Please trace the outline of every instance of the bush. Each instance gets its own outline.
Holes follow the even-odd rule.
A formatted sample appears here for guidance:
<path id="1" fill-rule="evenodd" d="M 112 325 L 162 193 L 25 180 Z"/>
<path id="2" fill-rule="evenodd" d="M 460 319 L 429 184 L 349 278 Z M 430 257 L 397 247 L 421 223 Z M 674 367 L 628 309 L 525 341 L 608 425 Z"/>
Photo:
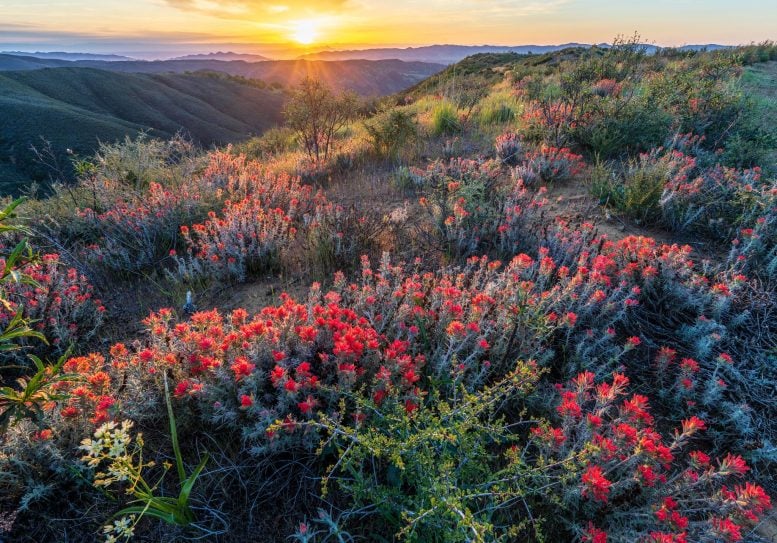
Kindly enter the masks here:
<path id="1" fill-rule="evenodd" d="M 665 141 L 670 132 L 671 116 L 659 108 L 640 99 L 634 99 L 624 104 L 614 101 L 602 103 L 600 113 L 574 131 L 574 139 L 593 155 L 602 158 L 613 158 L 636 153 L 645 152 Z"/>
<path id="2" fill-rule="evenodd" d="M 582 373 L 558 391 L 562 401 L 556 407 L 560 427 L 538 426 L 532 432 L 539 454 L 538 465 L 552 466 L 546 474 L 548 485 L 547 502 L 550 510 L 567 509 L 575 522 L 571 531 L 586 541 L 649 541 L 654 543 L 669 541 L 739 541 L 743 532 L 771 507 L 770 499 L 762 488 L 749 482 L 738 484 L 749 468 L 741 457 L 730 454 L 716 460 L 691 445 L 706 428 L 705 421 L 694 416 L 684 419 L 673 435 L 665 438 L 658 432 L 645 397 L 636 394 L 627 399 L 626 389 L 629 379 L 616 373 L 610 382 L 595 383 L 594 374 Z"/>
<path id="3" fill-rule="evenodd" d="M 543 184 L 568 181 L 582 172 L 585 166 L 581 155 L 574 154 L 567 148 L 561 148 L 542 146 L 541 148 L 526 153 L 524 161 L 513 170 L 513 179 L 521 180 L 528 186 L 533 187 Z"/>
<path id="4" fill-rule="evenodd" d="M 270 209 L 266 207 L 261 200 L 250 197 L 238 202 L 227 202 L 220 219 L 213 211 L 209 215 L 209 219 L 205 223 L 181 227 L 181 233 L 188 246 L 187 257 L 177 258 L 179 277 L 188 280 L 202 277 L 228 280 L 245 281 L 248 276 L 278 269 L 281 249 L 287 246 L 296 233 L 292 218 L 296 210 L 290 208 L 291 217 L 281 208 Z"/>
<path id="5" fill-rule="evenodd" d="M 294 88 L 283 112 L 288 127 L 297 134 L 297 139 L 306 151 L 310 159 L 316 161 L 327 160 L 335 138 L 338 133 L 356 113 L 357 99 L 355 95 L 347 93 L 337 96 L 320 81 L 307 78 Z"/>
<path id="6" fill-rule="evenodd" d="M 370 119 L 364 122 L 370 144 L 376 155 L 393 159 L 397 159 L 406 147 L 415 143 L 419 137 L 419 130 L 413 114 L 400 108 L 388 108 L 380 111 Z"/>
<path id="7" fill-rule="evenodd" d="M 625 213 L 630 217 L 642 223 L 648 223 L 660 220 L 662 215 L 662 196 L 666 187 L 673 182 L 681 184 L 693 173 L 696 167 L 696 160 L 678 151 L 665 152 L 663 148 L 658 148 L 648 153 L 643 153 L 636 159 L 629 162 L 621 176 L 608 175 L 600 169 L 598 178 L 592 187 L 597 197 L 602 201 Z"/>
<path id="8" fill-rule="evenodd" d="M 508 132 L 498 137 L 495 142 L 496 157 L 505 164 L 512 166 L 516 166 L 522 160 L 523 156 L 524 146 L 520 136 L 512 132 Z"/>
<path id="9" fill-rule="evenodd" d="M 31 322 L 31 326 L 46 337 L 50 344 L 47 348 L 38 341 L 21 343 L 29 347 L 34 347 L 33 352 L 41 353 L 61 354 L 73 345 L 84 345 L 95 336 L 103 322 L 103 314 L 105 310 L 100 300 L 95 297 L 94 291 L 86 277 L 73 268 L 68 268 L 61 262 L 58 254 L 43 255 L 40 262 L 26 267 L 25 272 L 33 282 L 7 282 L 0 285 L 0 297 L 9 304 L 0 312 L 0 327 L 5 328 L 11 321 L 16 313 L 17 308 L 24 307 L 23 315 Z M 0 258 L 0 266 L 5 267 L 5 261 Z"/>
<path id="10" fill-rule="evenodd" d="M 122 142 L 111 144 L 102 143 L 96 153 L 94 159 L 89 162 L 92 167 L 91 174 L 99 180 L 114 181 L 135 189 L 147 188 L 151 182 L 171 185 L 180 183 L 195 172 L 199 165 L 198 157 L 199 153 L 192 142 L 180 136 L 167 141 L 149 138 L 146 134 L 141 134 L 134 140 L 128 137 Z"/>

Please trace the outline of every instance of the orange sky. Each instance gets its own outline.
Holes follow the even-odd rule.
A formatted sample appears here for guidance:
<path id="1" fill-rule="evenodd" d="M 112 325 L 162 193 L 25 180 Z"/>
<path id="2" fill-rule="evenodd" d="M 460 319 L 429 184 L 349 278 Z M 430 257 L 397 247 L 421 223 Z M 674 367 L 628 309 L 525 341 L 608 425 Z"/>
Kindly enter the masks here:
<path id="1" fill-rule="evenodd" d="M 297 51 L 285 51 L 283 56 L 293 56 L 306 48 L 298 41 L 313 41 L 307 50 L 385 45 L 416 45 L 440 43 L 512 45 L 610 41 L 616 35 L 638 32 L 648 41 L 664 45 L 699 43 L 722 43 L 733 44 L 777 38 L 777 1 L 671 0 L 635 1 L 571 0 L 380 0 L 134 0 L 1 0 L 0 5 L 0 49 L 43 50 L 81 50 L 126 52 L 148 50 L 203 52 L 225 47 L 246 52 L 262 52 L 280 56 L 292 43 Z"/>

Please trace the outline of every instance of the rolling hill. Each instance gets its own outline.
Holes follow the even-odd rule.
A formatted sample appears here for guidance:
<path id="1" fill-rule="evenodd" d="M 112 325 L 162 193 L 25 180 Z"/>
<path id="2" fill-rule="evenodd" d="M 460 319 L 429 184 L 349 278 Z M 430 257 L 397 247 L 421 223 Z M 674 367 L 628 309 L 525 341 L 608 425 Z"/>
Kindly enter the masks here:
<path id="1" fill-rule="evenodd" d="M 64 158 L 66 148 L 82 156 L 92 154 L 99 141 L 113 141 L 145 131 L 155 137 L 168 138 L 181 131 L 202 145 L 220 145 L 241 140 L 253 134 L 260 133 L 279 122 L 284 96 L 282 92 L 259 87 L 235 78 L 210 74 L 140 74 L 118 73 L 88 68 L 53 68 L 0 73 L 0 193 L 10 193 L 32 180 L 45 181 L 47 173 L 35 160 L 30 146 L 41 144 L 41 136 L 49 141 L 60 158 Z"/>
<path id="2" fill-rule="evenodd" d="M 307 76 L 321 80 L 334 89 L 354 91 L 363 96 L 382 96 L 398 92 L 440 71 L 445 66 L 438 64 L 392 60 L 371 61 L 367 60 L 323 61 L 293 60 L 248 62 L 241 60 L 226 61 L 222 60 L 113 61 L 80 61 L 70 62 L 52 59 L 41 59 L 0 54 L 0 70 L 33 70 L 49 67 L 83 67 L 127 73 L 182 73 L 202 71 L 222 72 L 231 75 L 257 79 L 286 86 L 295 84 Z"/>
<path id="3" fill-rule="evenodd" d="M 585 49 L 594 45 L 575 43 L 554 45 L 521 45 L 511 46 L 477 45 L 473 46 L 463 45 L 435 45 L 418 47 L 396 48 L 377 48 L 358 50 L 343 50 L 323 51 L 304 55 L 300 58 L 311 60 L 341 61 L 352 59 L 381 60 L 386 59 L 396 59 L 408 62 L 419 62 L 448 64 L 454 64 L 470 56 L 478 54 L 492 54 L 511 53 L 524 55 L 550 53 L 571 48 L 585 47 Z M 717 44 L 707 44 L 705 45 L 689 45 L 678 48 L 684 50 L 719 49 L 725 47 Z M 654 45 L 646 44 L 645 49 L 651 53 L 661 48 Z M 609 44 L 599 44 L 595 47 L 608 48 Z"/>

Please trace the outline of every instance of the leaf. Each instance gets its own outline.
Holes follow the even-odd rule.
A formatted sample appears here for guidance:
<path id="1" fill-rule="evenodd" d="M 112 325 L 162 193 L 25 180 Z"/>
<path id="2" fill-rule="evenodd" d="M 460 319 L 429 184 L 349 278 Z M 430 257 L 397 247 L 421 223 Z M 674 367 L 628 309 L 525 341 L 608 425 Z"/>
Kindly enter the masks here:
<path id="1" fill-rule="evenodd" d="M 188 507 L 188 500 L 194 485 L 196 481 L 209 459 L 209 455 L 206 453 L 199 464 L 183 484 L 179 495 L 178 502 L 181 507 Z"/>
<path id="2" fill-rule="evenodd" d="M 165 396 L 169 420 L 171 439 L 176 461 L 176 465 L 179 478 L 179 481 L 183 481 L 186 479 L 186 475 L 181 453 L 177 433 L 176 424 L 169 392 L 169 389 L 166 375 L 164 375 Z"/>

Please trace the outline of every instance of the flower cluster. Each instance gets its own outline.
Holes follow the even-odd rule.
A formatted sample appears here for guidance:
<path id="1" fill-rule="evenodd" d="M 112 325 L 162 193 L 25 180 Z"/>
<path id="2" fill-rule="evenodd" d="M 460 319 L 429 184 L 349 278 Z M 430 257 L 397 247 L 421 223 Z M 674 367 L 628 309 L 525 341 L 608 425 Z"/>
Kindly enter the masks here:
<path id="1" fill-rule="evenodd" d="M 256 274 L 273 268 L 277 263 L 279 252 L 294 236 L 296 232 L 292 218 L 297 209 L 291 208 L 288 215 L 282 208 L 268 209 L 260 198 L 250 197 L 237 202 L 227 202 L 220 218 L 214 212 L 210 212 L 208 220 L 203 223 L 181 227 L 181 234 L 188 246 L 188 258 L 178 258 L 180 272 L 185 276 L 205 276 L 244 281 L 249 274 Z"/>
<path id="2" fill-rule="evenodd" d="M 153 182 L 142 194 L 132 193 L 115 198 L 106 210 L 99 211 L 89 208 L 78 211 L 78 217 L 88 225 L 93 238 L 82 250 L 88 261 L 116 273 L 127 273 L 150 268 L 158 264 L 177 243 L 178 227 L 201 215 L 204 207 L 208 204 L 209 192 L 194 182 L 191 187 L 181 187 L 174 190 Z"/>
<path id="3" fill-rule="evenodd" d="M 574 154 L 567 148 L 543 146 L 538 149 L 527 153 L 524 161 L 513 170 L 513 178 L 522 180 L 527 186 L 538 186 L 542 184 L 547 184 L 566 181 L 580 174 L 585 166 L 581 155 Z"/>
<path id="4" fill-rule="evenodd" d="M 657 430 L 647 398 L 638 394 L 628 395 L 629 379 L 621 374 L 614 374 L 610 380 L 597 383 L 593 373 L 581 373 L 559 390 L 561 401 L 557 407 L 561 426 L 539 426 L 532 432 L 542 465 L 551 460 L 564 459 L 576 463 L 579 476 L 576 488 L 564 486 L 560 494 L 567 505 L 583 515 L 579 522 L 584 541 L 623 541 L 682 542 L 712 540 L 717 537 L 729 542 L 741 541 L 744 527 L 755 523 L 771 506 L 770 498 L 760 486 L 741 480 L 749 468 L 740 456 L 729 454 L 716 460 L 693 446 L 706 428 L 706 423 L 695 415 L 685 419 L 668 439 Z M 585 524 L 587 515 L 595 515 L 597 525 Z M 627 516 L 618 515 L 617 510 L 629 511 Z M 599 505 L 593 508 L 585 507 L 586 502 Z M 619 503 L 615 510 L 607 505 L 614 502 Z"/>
<path id="5" fill-rule="evenodd" d="M 85 342 L 91 339 L 101 326 L 105 309 L 100 300 L 96 298 L 92 287 L 86 277 L 73 268 L 69 268 L 64 265 L 57 254 L 43 255 L 40 263 L 27 267 L 25 271 L 36 284 L 20 282 L 7 282 L 3 284 L 2 298 L 9 301 L 9 307 L 0 307 L 0 327 L 4 327 L 14 316 L 19 306 L 23 306 L 25 316 L 33 321 L 33 326 L 45 336 L 56 352 L 64 351 L 72 344 Z M 0 261 L 0 268 L 4 267 L 4 262 Z"/>

